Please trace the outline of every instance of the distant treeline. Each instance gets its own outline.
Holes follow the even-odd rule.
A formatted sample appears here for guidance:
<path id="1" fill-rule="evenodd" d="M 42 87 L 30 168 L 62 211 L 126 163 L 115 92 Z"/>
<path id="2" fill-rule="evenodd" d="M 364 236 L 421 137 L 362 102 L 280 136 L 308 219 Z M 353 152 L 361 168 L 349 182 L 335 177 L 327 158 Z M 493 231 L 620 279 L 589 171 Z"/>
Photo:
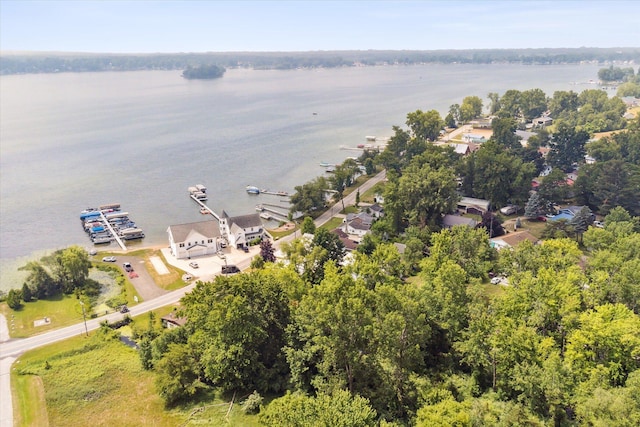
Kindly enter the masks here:
<path id="1" fill-rule="evenodd" d="M 2 54 L 0 64 L 0 75 L 13 74 L 73 72 L 160 70 L 183 70 L 187 68 L 211 64 L 226 68 L 283 69 L 310 68 L 324 68 L 366 65 L 440 63 L 447 64 L 454 63 L 477 64 L 507 63 L 530 64 L 568 64 L 584 62 L 619 63 L 626 61 L 640 62 L 640 47 L 630 48 L 490 49 L 476 50 L 440 50 L 420 51 L 402 50 L 390 51 L 378 50 L 356 51 L 276 52 L 232 52 L 218 53 L 132 54 L 123 55 L 109 54 L 55 53 Z"/>

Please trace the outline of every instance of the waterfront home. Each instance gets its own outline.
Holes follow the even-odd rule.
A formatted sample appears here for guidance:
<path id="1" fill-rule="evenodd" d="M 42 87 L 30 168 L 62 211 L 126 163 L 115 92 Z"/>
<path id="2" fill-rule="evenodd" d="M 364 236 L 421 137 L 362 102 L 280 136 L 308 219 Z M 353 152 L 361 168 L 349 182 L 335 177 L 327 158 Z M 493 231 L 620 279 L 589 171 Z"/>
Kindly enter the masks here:
<path id="1" fill-rule="evenodd" d="M 342 231 L 350 236 L 354 236 L 358 238 L 362 237 L 370 231 L 374 218 L 373 216 L 368 214 L 365 212 L 361 212 L 357 214 L 347 214 L 347 215 L 343 222 Z"/>
<path id="2" fill-rule="evenodd" d="M 183 259 L 206 255 L 215 254 L 219 249 L 219 243 L 221 236 L 220 230 L 216 221 L 211 220 L 207 221 L 197 222 L 169 226 L 167 230 L 171 254 L 178 259 Z"/>
<path id="3" fill-rule="evenodd" d="M 226 237 L 230 246 L 237 248 L 245 248 L 249 246 L 252 241 L 264 238 L 265 231 L 259 213 L 230 217 L 224 210 L 220 218 L 219 230 L 223 237 Z"/>
<path id="4" fill-rule="evenodd" d="M 447 144 L 453 147 L 456 154 L 465 155 L 469 154 L 471 151 L 470 146 L 467 144 L 448 143 L 450 144 Z"/>
<path id="5" fill-rule="evenodd" d="M 553 121 L 554 120 L 550 117 L 549 116 L 545 116 L 536 118 L 532 121 L 534 128 L 545 127 L 552 125 Z"/>

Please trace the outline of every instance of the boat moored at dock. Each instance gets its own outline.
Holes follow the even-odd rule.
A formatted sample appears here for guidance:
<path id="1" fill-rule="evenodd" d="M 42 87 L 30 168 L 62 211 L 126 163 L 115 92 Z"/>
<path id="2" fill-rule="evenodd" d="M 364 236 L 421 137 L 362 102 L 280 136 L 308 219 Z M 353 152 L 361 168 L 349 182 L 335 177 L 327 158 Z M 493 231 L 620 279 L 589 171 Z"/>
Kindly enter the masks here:
<path id="1" fill-rule="evenodd" d="M 246 188 L 247 193 L 250 194 L 260 194 L 260 190 L 259 188 L 254 186 L 248 185 Z"/>

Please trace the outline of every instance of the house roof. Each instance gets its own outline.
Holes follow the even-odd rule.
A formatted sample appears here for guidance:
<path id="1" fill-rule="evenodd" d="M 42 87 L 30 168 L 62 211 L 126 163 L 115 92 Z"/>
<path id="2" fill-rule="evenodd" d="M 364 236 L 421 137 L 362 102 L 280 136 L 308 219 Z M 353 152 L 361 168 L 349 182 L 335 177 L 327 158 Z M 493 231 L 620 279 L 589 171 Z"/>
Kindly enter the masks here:
<path id="1" fill-rule="evenodd" d="M 452 146 L 454 149 L 455 153 L 464 155 L 470 152 L 470 148 L 468 144 L 449 143 L 448 145 Z"/>
<path id="2" fill-rule="evenodd" d="M 372 204 L 374 205 L 369 206 L 369 209 L 372 211 L 377 212 L 381 212 L 385 209 L 382 206 L 377 203 Z"/>
<path id="3" fill-rule="evenodd" d="M 351 251 L 355 250 L 357 248 L 358 244 L 349 238 L 348 234 L 347 234 L 339 228 L 335 228 L 337 229 L 332 230 L 332 233 L 336 234 L 340 240 L 343 244 L 346 250 Z"/>
<path id="4" fill-rule="evenodd" d="M 250 214 L 232 217 L 228 217 L 228 222 L 230 226 L 235 224 L 241 228 L 245 229 L 253 227 L 262 227 L 262 222 L 258 213 L 253 213 L 255 214 Z"/>
<path id="5" fill-rule="evenodd" d="M 371 222 L 367 222 L 361 218 L 357 217 L 359 218 L 354 218 L 352 221 L 348 222 L 348 226 L 354 229 L 359 230 L 364 230 L 366 231 L 371 229 Z"/>
<path id="6" fill-rule="evenodd" d="M 218 223 L 214 220 L 174 225 L 169 226 L 169 231 L 173 237 L 174 242 L 184 242 L 192 231 L 194 231 L 208 238 L 215 238 L 221 236 Z"/>
<path id="7" fill-rule="evenodd" d="M 490 240 L 494 241 L 501 241 L 505 243 L 510 247 L 514 247 L 526 240 L 530 241 L 535 244 L 540 240 L 533 235 L 528 231 L 525 230 L 506 234 L 502 236 Z"/>
<path id="8" fill-rule="evenodd" d="M 490 201 L 487 200 L 468 197 L 462 197 L 458 203 L 459 206 L 471 207 L 480 208 L 484 210 L 489 210 L 490 205 Z"/>
<path id="9" fill-rule="evenodd" d="M 176 315 L 172 312 L 167 315 L 160 318 L 162 319 L 160 320 L 170 323 L 174 324 L 178 326 L 182 326 L 187 323 L 187 318 L 180 317 L 174 316 Z"/>
<path id="10" fill-rule="evenodd" d="M 457 215 L 450 215 L 448 214 L 443 217 L 442 223 L 445 228 L 449 228 L 458 225 L 466 225 L 470 227 L 475 227 L 477 223 L 474 219 Z"/>

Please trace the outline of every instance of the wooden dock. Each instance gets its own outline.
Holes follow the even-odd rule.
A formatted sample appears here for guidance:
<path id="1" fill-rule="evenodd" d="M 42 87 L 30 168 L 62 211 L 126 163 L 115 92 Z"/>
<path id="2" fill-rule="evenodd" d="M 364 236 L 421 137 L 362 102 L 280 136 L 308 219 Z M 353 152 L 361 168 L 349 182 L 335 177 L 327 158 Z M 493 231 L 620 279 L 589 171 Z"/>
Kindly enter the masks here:
<path id="1" fill-rule="evenodd" d="M 126 251 L 127 249 L 123 241 L 122 240 L 115 231 L 110 223 L 107 219 L 103 211 L 100 211 L 100 215 L 104 223 L 107 227 L 117 243 L 118 243 L 121 248 Z"/>
<path id="2" fill-rule="evenodd" d="M 290 197 L 290 194 L 286 192 L 282 191 L 273 191 L 266 189 L 261 189 L 260 192 L 260 194 L 272 195 L 277 196 L 286 197 Z"/>
<path id="3" fill-rule="evenodd" d="M 288 219 L 288 213 L 283 213 L 274 209 L 265 206 L 265 204 L 262 204 L 262 211 L 265 211 L 283 218 L 286 219 Z"/>
<path id="4" fill-rule="evenodd" d="M 207 210 L 219 223 L 220 221 L 220 217 L 210 208 L 195 196 L 192 193 L 189 197 L 197 203 L 201 208 Z"/>

